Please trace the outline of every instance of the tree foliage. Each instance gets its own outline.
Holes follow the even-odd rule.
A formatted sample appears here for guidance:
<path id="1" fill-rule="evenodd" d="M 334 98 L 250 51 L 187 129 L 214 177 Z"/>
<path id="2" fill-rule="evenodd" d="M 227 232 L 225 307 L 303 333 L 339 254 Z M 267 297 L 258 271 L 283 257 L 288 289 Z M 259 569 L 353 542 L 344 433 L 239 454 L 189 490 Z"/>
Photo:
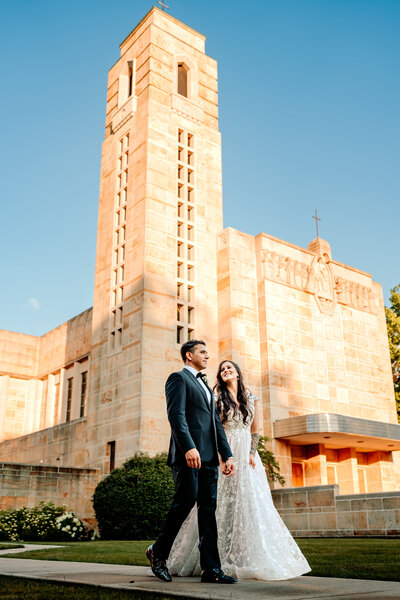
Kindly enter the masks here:
<path id="1" fill-rule="evenodd" d="M 259 439 L 258 448 L 258 452 L 260 456 L 262 462 L 265 468 L 268 480 L 272 482 L 277 481 L 284 487 L 285 482 L 285 478 L 281 475 L 280 470 L 279 464 L 274 455 L 271 451 L 266 448 L 265 444 L 272 440 L 266 436 L 261 436 Z"/>
<path id="2" fill-rule="evenodd" d="M 387 324 L 389 342 L 390 356 L 391 360 L 394 386 L 398 418 L 400 423 L 400 284 L 391 290 L 390 300 L 391 304 L 390 308 L 385 307 L 386 320 Z"/>

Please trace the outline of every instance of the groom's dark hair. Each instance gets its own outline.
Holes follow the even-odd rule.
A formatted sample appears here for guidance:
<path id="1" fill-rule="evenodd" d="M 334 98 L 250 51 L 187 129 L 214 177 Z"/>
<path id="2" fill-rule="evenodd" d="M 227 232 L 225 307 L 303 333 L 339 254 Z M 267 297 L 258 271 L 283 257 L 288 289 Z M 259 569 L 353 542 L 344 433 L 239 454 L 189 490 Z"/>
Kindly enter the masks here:
<path id="1" fill-rule="evenodd" d="M 187 352 L 191 352 L 194 348 L 194 347 L 198 345 L 202 345 L 206 346 L 206 343 L 202 340 L 191 340 L 186 342 L 181 346 L 180 351 L 182 359 L 185 364 L 186 360 L 186 354 Z"/>

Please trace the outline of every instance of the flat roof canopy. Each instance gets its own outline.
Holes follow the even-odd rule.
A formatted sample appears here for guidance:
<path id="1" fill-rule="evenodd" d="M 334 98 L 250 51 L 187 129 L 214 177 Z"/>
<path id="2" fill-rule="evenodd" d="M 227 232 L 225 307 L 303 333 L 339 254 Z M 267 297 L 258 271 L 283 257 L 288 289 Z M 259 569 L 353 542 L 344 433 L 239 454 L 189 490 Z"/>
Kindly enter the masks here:
<path id="1" fill-rule="evenodd" d="M 294 444 L 305 445 L 319 443 L 323 443 L 327 448 L 336 449 L 350 447 L 354 447 L 361 452 L 378 450 L 385 451 L 400 450 L 400 425 L 329 413 L 305 415 L 274 421 L 274 437 L 278 439 L 286 439 Z"/>

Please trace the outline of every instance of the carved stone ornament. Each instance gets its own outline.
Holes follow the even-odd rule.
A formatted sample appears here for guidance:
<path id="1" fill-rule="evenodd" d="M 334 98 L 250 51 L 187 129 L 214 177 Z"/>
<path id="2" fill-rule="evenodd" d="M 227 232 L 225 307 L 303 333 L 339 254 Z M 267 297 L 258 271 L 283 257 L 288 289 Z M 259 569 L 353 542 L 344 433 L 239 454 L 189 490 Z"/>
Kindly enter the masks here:
<path id="1" fill-rule="evenodd" d="M 314 294 L 315 300 L 320 312 L 329 315 L 333 315 L 336 307 L 336 294 L 333 269 L 328 255 L 324 253 L 315 256 L 310 266 L 308 278 L 306 286 L 306 290 Z"/>
<path id="2" fill-rule="evenodd" d="M 333 315 L 337 303 L 347 305 L 365 311 L 376 314 L 378 309 L 378 301 L 374 289 L 335 275 L 334 266 L 331 261 L 329 244 L 318 238 L 309 244 L 309 249 L 314 255 L 310 263 L 299 261 L 287 256 L 282 255 L 270 250 L 261 250 L 261 257 L 263 272 L 263 278 L 295 288 L 313 294 L 317 305 L 321 312 L 328 315 Z"/>

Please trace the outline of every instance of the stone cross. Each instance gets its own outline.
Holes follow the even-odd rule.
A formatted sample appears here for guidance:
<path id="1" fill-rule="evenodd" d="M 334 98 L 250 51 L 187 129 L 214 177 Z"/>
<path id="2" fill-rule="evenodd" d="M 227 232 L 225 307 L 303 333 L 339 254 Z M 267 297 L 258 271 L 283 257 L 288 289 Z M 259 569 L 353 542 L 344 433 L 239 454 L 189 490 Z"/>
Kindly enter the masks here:
<path id="1" fill-rule="evenodd" d="M 165 8 L 169 9 L 169 5 L 168 7 L 164 2 L 164 0 L 157 0 L 157 3 L 161 6 L 163 11 L 165 11 Z"/>
<path id="2" fill-rule="evenodd" d="M 318 221 L 321 221 L 320 217 L 319 219 L 317 213 L 317 209 L 315 209 L 315 216 L 312 216 L 313 219 L 315 219 L 316 227 L 317 238 L 319 237 L 318 228 Z"/>

